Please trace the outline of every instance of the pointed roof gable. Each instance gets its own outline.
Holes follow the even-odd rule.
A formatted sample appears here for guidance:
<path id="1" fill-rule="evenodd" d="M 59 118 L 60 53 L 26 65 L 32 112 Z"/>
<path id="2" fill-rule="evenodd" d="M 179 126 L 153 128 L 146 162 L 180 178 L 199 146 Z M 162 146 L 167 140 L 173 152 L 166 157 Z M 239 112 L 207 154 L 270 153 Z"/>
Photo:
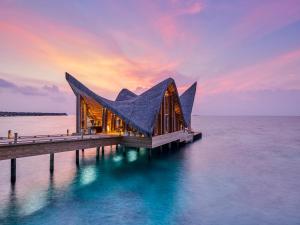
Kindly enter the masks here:
<path id="1" fill-rule="evenodd" d="M 182 107 L 184 118 L 188 125 L 189 127 L 191 123 L 191 116 L 194 100 L 195 94 L 196 92 L 197 82 L 196 82 L 188 88 L 180 97 L 180 100 Z"/>
<path id="2" fill-rule="evenodd" d="M 115 101 L 121 101 L 128 100 L 132 98 L 137 96 L 136 94 L 125 88 L 121 90 L 117 97 Z"/>
<path id="3" fill-rule="evenodd" d="M 175 82 L 171 77 L 159 83 L 146 91 L 140 95 L 137 95 L 127 89 L 123 89 L 119 94 L 115 102 L 102 97 L 96 94 L 72 76 L 66 72 L 66 79 L 69 83 L 73 91 L 76 95 L 79 94 L 82 96 L 87 97 L 92 99 L 101 105 L 107 108 L 117 115 L 128 124 L 142 133 L 150 136 L 152 135 L 155 122 L 157 116 L 160 110 L 160 108 L 164 95 L 170 85 L 174 85 L 175 91 L 177 96 L 179 100 L 179 106 L 183 113 L 185 127 L 190 124 L 190 116 L 191 110 L 193 103 L 195 91 L 190 93 L 189 89 L 179 98 Z M 186 104 L 181 106 L 182 99 Z M 193 94 L 192 102 L 190 95 Z M 186 119 L 189 118 L 189 124 Z"/>

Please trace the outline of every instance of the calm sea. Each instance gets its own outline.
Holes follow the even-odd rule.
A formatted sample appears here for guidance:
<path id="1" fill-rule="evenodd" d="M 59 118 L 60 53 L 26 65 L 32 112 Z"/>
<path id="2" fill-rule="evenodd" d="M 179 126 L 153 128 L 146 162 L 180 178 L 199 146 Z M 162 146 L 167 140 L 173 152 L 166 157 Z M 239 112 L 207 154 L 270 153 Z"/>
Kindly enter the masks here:
<path id="1" fill-rule="evenodd" d="M 76 168 L 74 152 L 59 153 L 55 155 L 55 167 L 54 176 L 49 175 L 49 155 L 17 159 L 17 182 L 15 187 L 10 186 L 10 161 L 0 161 L 0 224 L 19 224 L 26 225 L 61 224 L 65 225 L 88 224 L 120 224 L 165 225 L 169 224 L 238 225 L 268 224 L 289 225 L 300 224 L 300 117 L 193 117 L 194 128 L 204 132 L 203 139 L 183 147 L 178 151 L 174 150 L 153 154 L 152 160 L 148 161 L 146 151 L 142 149 L 139 153 L 131 148 L 126 156 L 116 153 L 114 149 L 107 148 L 98 162 L 95 157 L 95 149 L 86 150 L 80 161 L 80 168 Z M 67 117 L 28 117 L 0 118 L 0 136 L 6 136 L 8 128 L 17 131 L 20 135 L 31 134 L 49 134 L 66 133 L 67 129 L 74 130 L 75 118 L 70 116 Z"/>

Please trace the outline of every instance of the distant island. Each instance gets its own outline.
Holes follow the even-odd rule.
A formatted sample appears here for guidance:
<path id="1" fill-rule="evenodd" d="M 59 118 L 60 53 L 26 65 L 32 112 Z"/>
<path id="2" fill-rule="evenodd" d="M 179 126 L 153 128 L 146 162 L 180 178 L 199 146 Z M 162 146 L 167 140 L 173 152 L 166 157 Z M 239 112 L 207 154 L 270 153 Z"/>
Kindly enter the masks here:
<path id="1" fill-rule="evenodd" d="M 23 116 L 67 116 L 67 113 L 50 113 L 34 112 L 6 112 L 0 111 L 0 117 L 6 117 Z"/>

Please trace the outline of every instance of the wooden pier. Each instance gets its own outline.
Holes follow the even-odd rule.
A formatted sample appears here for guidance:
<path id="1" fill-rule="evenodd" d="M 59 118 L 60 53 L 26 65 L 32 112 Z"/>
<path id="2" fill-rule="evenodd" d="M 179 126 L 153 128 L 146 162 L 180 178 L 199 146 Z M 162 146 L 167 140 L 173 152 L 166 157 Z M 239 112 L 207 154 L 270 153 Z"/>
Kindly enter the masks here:
<path id="1" fill-rule="evenodd" d="M 54 169 L 54 153 L 69 151 L 76 151 L 76 164 L 79 165 L 79 150 L 81 149 L 96 148 L 98 158 L 99 156 L 100 146 L 104 152 L 104 146 L 120 145 L 124 147 L 147 148 L 150 158 L 151 156 L 151 149 L 168 144 L 177 143 L 187 143 L 202 137 L 202 133 L 198 132 L 190 133 L 182 131 L 176 131 L 178 132 L 167 133 L 167 134 L 150 137 L 125 136 L 114 134 L 78 135 L 80 134 L 70 135 L 48 135 L 26 136 L 19 136 L 15 133 L 14 137 L 6 138 L 0 138 L 0 160 L 11 160 L 11 182 L 15 184 L 16 178 L 16 160 L 17 158 L 34 156 L 48 154 L 50 155 L 50 172 L 53 173 Z"/>

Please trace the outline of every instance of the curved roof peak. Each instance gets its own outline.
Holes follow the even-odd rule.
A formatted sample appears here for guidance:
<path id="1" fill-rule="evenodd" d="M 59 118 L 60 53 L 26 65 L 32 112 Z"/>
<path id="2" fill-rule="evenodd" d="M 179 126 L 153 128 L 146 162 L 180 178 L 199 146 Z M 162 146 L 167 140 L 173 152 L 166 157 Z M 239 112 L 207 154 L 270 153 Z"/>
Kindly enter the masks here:
<path id="1" fill-rule="evenodd" d="M 180 100 L 182 107 L 184 118 L 188 125 L 189 127 L 191 123 L 191 116 L 194 100 L 195 94 L 196 92 L 197 82 L 195 82 L 180 96 Z"/>
<path id="2" fill-rule="evenodd" d="M 137 95 L 133 92 L 125 88 L 124 88 L 119 92 L 118 96 L 117 96 L 115 101 L 121 101 L 128 100 L 134 97 L 137 97 Z"/>

